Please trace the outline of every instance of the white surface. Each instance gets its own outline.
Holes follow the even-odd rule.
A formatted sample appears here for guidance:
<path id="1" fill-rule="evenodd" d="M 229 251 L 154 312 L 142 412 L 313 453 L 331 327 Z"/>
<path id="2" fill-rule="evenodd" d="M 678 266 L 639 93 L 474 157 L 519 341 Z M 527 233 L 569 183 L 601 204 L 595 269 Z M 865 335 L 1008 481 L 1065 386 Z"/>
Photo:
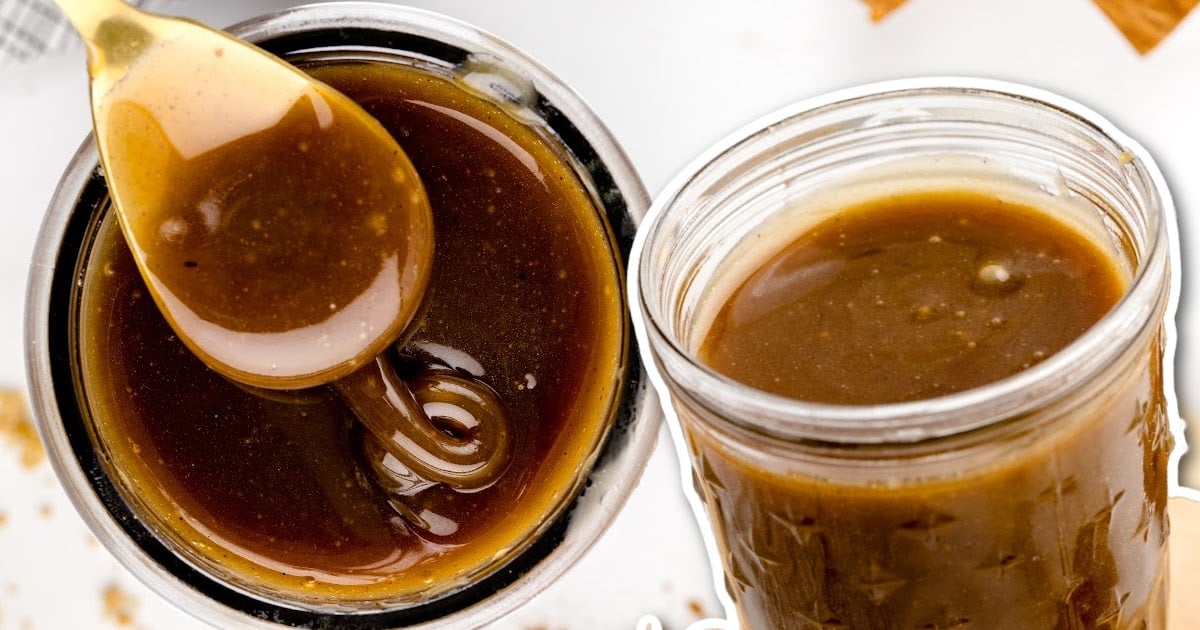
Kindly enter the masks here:
<path id="1" fill-rule="evenodd" d="M 936 74 L 971 75 L 1017 81 L 1056 91 L 1093 107 L 1148 147 L 1159 161 L 1174 191 L 1185 243 L 1200 242 L 1200 221 L 1189 214 L 1200 199 L 1200 16 L 1193 15 L 1152 56 L 1139 58 L 1089 0 L 914 0 L 879 26 L 870 23 L 859 0 L 576 0 L 565 2 L 526 0 L 424 0 L 413 4 L 468 20 L 507 39 L 542 60 L 588 100 L 623 143 L 653 195 L 701 149 L 751 119 L 790 102 L 828 90 L 876 80 Z M 695 619 L 690 603 L 719 613 L 695 524 L 680 493 L 677 463 L 665 436 L 626 510 L 589 556 L 546 593 L 495 627 L 522 630 L 631 629 L 643 613 L 657 613 L 669 630 L 677 630 Z M 103 613 L 101 590 L 114 582 L 136 599 L 135 628 L 200 628 L 134 582 L 91 539 L 45 466 L 31 473 L 18 468 L 15 451 L 0 441 L 0 512 L 8 516 L 0 531 L 0 630 L 34 628 L 102 628 L 115 626 Z M 4 224 L 0 231 L 0 368 L 0 387 L 24 387 L 22 316 L 26 269 L 39 223 L 58 176 L 89 128 L 82 54 L 77 52 L 0 70 L 0 186 Z M 1181 310 L 1178 385 L 1184 408 L 1200 409 L 1200 393 L 1193 387 L 1200 375 L 1200 323 L 1185 291 L 1200 264 L 1185 253 L 1184 294 Z M 220 26 L 293 3 L 281 1 L 209 0 L 171 4 L 172 9 Z"/>

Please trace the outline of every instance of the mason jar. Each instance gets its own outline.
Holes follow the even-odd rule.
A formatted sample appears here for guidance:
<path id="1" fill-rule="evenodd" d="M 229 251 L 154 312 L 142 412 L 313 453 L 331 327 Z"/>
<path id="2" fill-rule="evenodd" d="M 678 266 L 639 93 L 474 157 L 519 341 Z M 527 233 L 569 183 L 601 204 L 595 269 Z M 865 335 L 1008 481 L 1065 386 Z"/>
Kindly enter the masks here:
<path id="1" fill-rule="evenodd" d="M 664 401 L 683 459 L 690 461 L 698 513 L 711 529 L 710 550 L 729 598 L 729 614 L 745 628 L 853 628 L 857 630 L 939 628 L 1165 628 L 1167 581 L 1167 495 L 1174 471 L 1169 354 L 1173 352 L 1173 207 L 1162 176 L 1146 152 L 1101 117 L 1066 99 L 1031 88 L 990 81 L 933 78 L 876 84 L 804 102 L 756 122 L 701 156 L 657 198 L 634 245 L 629 291 L 639 336 L 653 358 L 651 376 Z M 1098 322 L 1060 351 L 1014 375 L 949 395 L 885 404 L 834 404 L 807 402 L 755 389 L 717 372 L 698 357 L 717 312 L 747 275 L 813 224 L 871 199 L 959 189 L 1036 208 L 1078 232 L 1106 253 L 1127 281 L 1124 295 Z M 769 351 L 789 352 L 782 342 Z"/>
<path id="2" fill-rule="evenodd" d="M 637 224 L 650 200 L 628 159 L 604 125 L 575 93 L 535 60 L 492 34 L 438 14 L 383 4 L 337 3 L 293 8 L 239 24 L 229 30 L 306 69 L 361 63 L 416 69 L 487 102 L 565 164 L 589 204 L 580 220 L 602 244 L 596 262 L 614 276 L 613 289 L 603 299 L 613 306 L 615 367 L 593 377 L 610 389 L 593 424 L 556 432 L 554 458 L 538 464 L 530 479 L 552 474 L 563 481 L 551 489 L 532 486 L 520 497 L 539 497 L 516 517 L 495 511 L 481 530 L 497 537 L 494 550 L 448 559 L 465 564 L 462 570 L 417 563 L 408 570 L 429 583 L 393 596 L 370 586 L 378 572 L 368 565 L 355 575 L 325 574 L 317 566 L 298 573 L 270 554 L 276 549 L 337 555 L 340 538 L 327 549 L 294 550 L 309 538 L 288 539 L 286 531 L 253 526 L 254 506 L 238 505 L 236 514 L 201 496 L 213 490 L 201 484 L 186 485 L 188 496 L 173 495 L 188 477 L 215 467 L 188 454 L 157 478 L 129 467 L 140 459 L 176 457 L 181 447 L 166 434 L 129 434 L 106 426 L 102 413 L 124 399 L 131 406 L 155 394 L 146 383 L 131 382 L 123 391 L 104 391 L 111 380 L 94 347 L 115 348 L 120 341 L 82 334 L 85 308 L 101 312 L 95 330 L 123 331 L 122 319 L 145 317 L 121 302 L 97 303 L 95 284 L 115 275 L 135 280 L 137 275 L 107 255 L 122 245 L 93 139 L 87 138 L 61 180 L 43 225 L 30 275 L 27 312 L 28 367 L 34 411 L 51 461 L 72 502 L 104 546 L 137 577 L 182 609 L 218 627 L 478 627 L 492 623 L 556 581 L 603 533 L 631 492 L 655 442 L 660 414 L 653 390 L 645 382 L 622 291 L 624 267 Z M 230 501 L 275 501 L 269 485 L 279 479 L 301 485 L 295 492 L 326 492 L 324 502 L 294 508 L 298 522 L 310 508 L 344 500 L 340 489 L 300 474 L 290 481 L 286 464 L 303 458 L 294 452 L 343 434 L 315 429 L 301 418 L 325 396 L 244 391 L 221 386 L 229 400 L 200 401 L 215 424 L 195 434 L 211 453 L 236 467 L 242 443 L 224 434 L 244 419 L 222 412 L 246 396 L 261 397 L 266 405 L 296 405 L 298 419 L 281 434 L 275 426 L 245 433 L 245 444 L 261 440 L 280 457 L 280 466 L 226 488 Z M 453 534 L 455 524 L 432 512 L 394 514 L 425 528 L 411 539 L 432 548 Z M 123 357 L 154 380 L 192 359 L 180 351 L 162 356 Z M 478 373 L 475 358 L 427 343 L 422 350 L 446 363 L 441 368 Z M 528 274 L 505 282 L 558 282 L 568 290 L 578 269 L 540 270 L 533 260 Z M 547 398 L 554 373 L 518 374 L 513 389 Z M 250 521 L 259 542 L 219 528 L 233 517 Z M 346 473 L 346 496 L 364 493 L 362 475 Z M 353 510 L 334 528 L 360 528 Z M 201 415 L 187 403 L 180 403 L 175 413 Z M 403 559 L 368 556 L 373 561 L 403 565 Z M 447 544 L 437 548 L 450 557 L 460 545 Z M 247 457 L 272 457 L 261 449 L 245 451 Z M 530 339 L 531 351 L 552 340 Z M 442 233 L 437 247 L 454 249 Z M 247 549 L 236 565 L 226 559 Z M 505 145 L 521 160 L 521 147 Z M 488 164 L 472 170 L 486 175 Z"/>

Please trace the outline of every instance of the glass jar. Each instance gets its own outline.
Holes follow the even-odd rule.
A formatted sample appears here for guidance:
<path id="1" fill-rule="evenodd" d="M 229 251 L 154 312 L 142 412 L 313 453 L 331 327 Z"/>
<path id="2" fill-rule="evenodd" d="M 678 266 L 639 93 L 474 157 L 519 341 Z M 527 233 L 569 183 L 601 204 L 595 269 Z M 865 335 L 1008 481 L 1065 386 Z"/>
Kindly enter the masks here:
<path id="1" fill-rule="evenodd" d="M 630 335 L 620 340 L 626 359 L 610 378 L 618 394 L 608 401 L 608 419 L 590 442 L 575 444 L 579 464 L 569 470 L 569 483 L 554 491 L 553 503 L 530 518 L 530 527 L 459 582 L 431 586 L 429 592 L 392 599 L 307 598 L 261 585 L 225 568 L 204 550 L 205 538 L 185 539 L 166 526 L 115 459 L 117 447 L 99 430 L 84 373 L 80 326 L 91 256 L 107 246 L 98 235 L 115 233 L 106 190 L 94 143 L 89 137 L 71 163 L 54 196 L 38 242 L 30 278 L 27 318 L 28 366 L 35 413 L 51 461 L 71 500 L 102 543 L 135 575 L 181 608 L 218 627 L 447 627 L 484 627 L 532 598 L 577 561 L 609 525 L 634 486 L 656 440 L 659 410 Z M 578 177 L 605 231 L 619 280 L 638 221 L 650 201 L 634 169 L 607 129 L 577 95 L 537 62 L 497 37 L 455 20 L 423 11 L 381 4 L 339 3 L 298 7 L 242 23 L 229 31 L 299 65 L 369 62 L 413 67 L 453 80 L 471 94 L 490 101 L 546 142 Z"/>
<path id="2" fill-rule="evenodd" d="M 691 460 L 698 515 L 710 523 L 712 560 L 721 566 L 731 614 L 746 628 L 1164 628 L 1167 569 L 1167 491 L 1175 471 L 1164 362 L 1171 339 L 1173 209 L 1161 175 L 1145 152 L 1099 116 L 1056 95 L 1003 83 L 967 80 L 913 80 L 869 86 L 806 102 L 758 121 L 702 156 L 658 197 L 634 245 L 629 288 L 638 336 L 654 357 L 651 376 L 665 401 L 683 460 Z M 819 219 L 866 200 L 930 190 L 970 190 L 1039 208 L 1091 238 L 1128 276 L 1127 292 L 1112 310 L 1068 347 L 1012 377 L 942 397 L 903 403 L 851 406 L 809 403 L 759 391 L 719 374 L 696 358 L 716 312 L 746 275 Z"/>

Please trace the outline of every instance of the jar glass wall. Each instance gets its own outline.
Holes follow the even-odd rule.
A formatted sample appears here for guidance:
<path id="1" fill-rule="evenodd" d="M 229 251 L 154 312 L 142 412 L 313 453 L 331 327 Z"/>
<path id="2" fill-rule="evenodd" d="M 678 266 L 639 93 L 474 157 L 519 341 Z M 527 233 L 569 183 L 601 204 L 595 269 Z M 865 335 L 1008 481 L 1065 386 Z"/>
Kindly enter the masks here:
<path id="1" fill-rule="evenodd" d="M 1166 583 L 1166 503 L 1172 442 L 1163 385 L 1164 323 L 1171 295 L 1169 232 L 1173 214 L 1161 176 L 1145 152 L 1096 115 L 1077 105 L 1037 90 L 986 81 L 927 80 L 869 86 L 805 103 L 758 122 L 703 156 L 658 198 L 635 245 L 630 292 L 644 341 L 654 358 L 657 383 L 681 432 L 736 614 L 745 627 L 950 627 L 966 623 L 986 627 L 1164 627 Z M 981 387 L 927 400 L 867 406 L 816 404 L 765 393 L 720 375 L 697 358 L 717 311 L 747 274 L 807 228 L 845 208 L 888 196 L 939 190 L 969 190 L 1042 210 L 1102 247 L 1129 281 L 1127 292 L 1114 308 L 1075 342 L 1025 371 Z"/>

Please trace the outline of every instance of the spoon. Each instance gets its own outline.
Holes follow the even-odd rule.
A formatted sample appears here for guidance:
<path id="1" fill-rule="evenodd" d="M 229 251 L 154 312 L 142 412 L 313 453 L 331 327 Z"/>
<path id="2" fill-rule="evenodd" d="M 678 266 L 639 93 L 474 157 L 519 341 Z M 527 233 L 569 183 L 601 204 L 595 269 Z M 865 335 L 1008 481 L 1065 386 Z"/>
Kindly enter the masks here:
<path id="1" fill-rule="evenodd" d="M 266 389 L 298 389 L 331 383 L 386 451 L 411 471 L 467 489 L 489 485 L 504 470 L 510 450 L 507 425 L 497 396 L 480 382 L 462 402 L 483 415 L 466 420 L 435 421 L 382 355 L 415 319 L 431 275 L 434 235 L 431 209 L 418 176 L 405 153 L 383 126 L 347 97 L 258 48 L 194 22 L 144 13 L 117 0 L 56 0 L 86 43 L 95 136 L 116 214 L 140 272 L 163 315 L 184 344 L 208 366 L 234 382 Z"/>

